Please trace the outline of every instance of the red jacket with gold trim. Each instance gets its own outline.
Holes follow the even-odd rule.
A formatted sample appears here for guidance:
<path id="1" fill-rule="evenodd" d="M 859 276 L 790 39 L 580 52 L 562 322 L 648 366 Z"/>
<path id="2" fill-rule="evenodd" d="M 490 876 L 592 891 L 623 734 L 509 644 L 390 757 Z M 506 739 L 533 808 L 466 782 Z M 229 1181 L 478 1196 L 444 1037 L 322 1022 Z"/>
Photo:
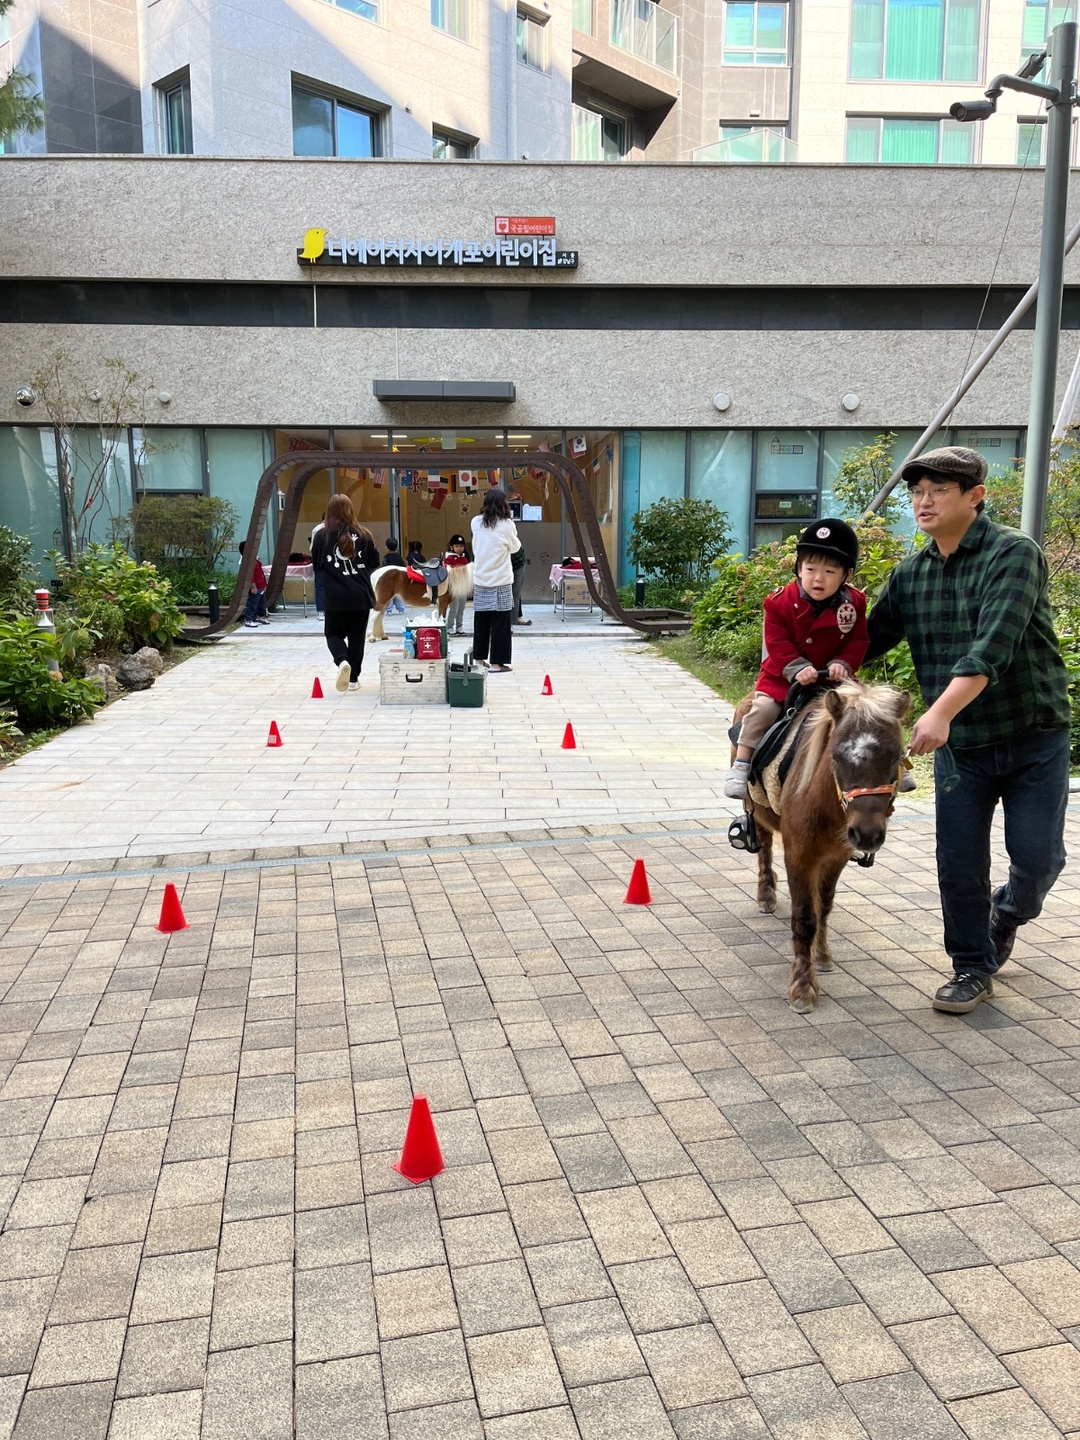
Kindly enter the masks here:
<path id="1" fill-rule="evenodd" d="M 838 603 L 825 605 L 816 615 L 814 606 L 806 597 L 796 579 L 766 598 L 764 602 L 765 657 L 754 688 L 779 702 L 783 703 L 793 681 L 785 678 L 784 671 L 798 660 L 824 670 L 834 661 L 840 661 L 854 674 L 862 662 L 869 644 L 866 616 L 866 597 L 864 592 L 846 585 L 837 594 Z"/>

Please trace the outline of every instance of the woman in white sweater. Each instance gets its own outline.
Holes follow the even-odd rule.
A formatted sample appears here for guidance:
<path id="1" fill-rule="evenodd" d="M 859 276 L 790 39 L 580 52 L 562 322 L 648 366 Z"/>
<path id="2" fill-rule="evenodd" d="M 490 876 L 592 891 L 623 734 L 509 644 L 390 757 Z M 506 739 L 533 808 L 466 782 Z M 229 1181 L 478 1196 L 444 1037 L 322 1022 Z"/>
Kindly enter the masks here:
<path id="1" fill-rule="evenodd" d="M 471 520 L 474 561 L 474 660 L 487 666 L 493 674 L 511 670 L 513 568 L 510 556 L 521 548 L 505 492 L 493 487 L 485 493 L 480 514 Z"/>

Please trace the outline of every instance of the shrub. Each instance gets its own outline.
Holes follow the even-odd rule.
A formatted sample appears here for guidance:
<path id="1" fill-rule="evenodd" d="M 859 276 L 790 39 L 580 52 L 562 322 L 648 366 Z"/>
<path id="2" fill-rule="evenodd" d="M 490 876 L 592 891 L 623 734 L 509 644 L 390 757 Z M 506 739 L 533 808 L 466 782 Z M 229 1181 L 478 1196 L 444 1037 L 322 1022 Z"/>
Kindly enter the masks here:
<path id="1" fill-rule="evenodd" d="M 34 610 L 33 588 L 33 573 L 29 558 L 32 547 L 30 539 L 17 534 L 5 526 L 0 526 L 0 612 L 30 613 Z"/>
<path id="2" fill-rule="evenodd" d="M 147 644 L 161 648 L 170 644 L 185 623 L 168 580 L 158 574 L 152 563 L 134 561 L 118 542 L 110 546 L 91 544 L 71 562 L 55 551 L 47 557 L 56 568 L 61 598 L 69 604 L 87 628 L 100 636 L 103 648 L 137 649 Z"/>
<path id="3" fill-rule="evenodd" d="M 236 571 L 209 570 L 199 561 L 186 561 L 169 568 L 168 577 L 172 586 L 174 597 L 178 604 L 188 606 L 207 605 L 208 588 L 211 583 L 217 584 L 221 605 L 226 605 L 232 596 L 237 577 Z"/>
<path id="4" fill-rule="evenodd" d="M 14 748 L 24 737 L 23 731 L 18 727 L 16 714 L 11 708 L 0 708 L 0 755 Z"/>
<path id="5" fill-rule="evenodd" d="M 131 543 L 142 559 L 152 562 L 170 577 L 186 565 L 197 564 L 205 572 L 212 572 L 218 565 L 225 552 L 233 547 L 235 532 L 240 520 L 239 513 L 230 502 L 220 497 L 200 494 L 183 495 L 144 495 L 134 506 L 118 530 L 119 537 Z"/>
<path id="6" fill-rule="evenodd" d="M 849 448 L 842 452 L 839 465 L 832 483 L 832 494 L 847 515 L 864 516 L 873 499 L 891 476 L 896 458 L 894 454 L 895 433 L 879 434 L 873 443 Z M 905 509 L 904 487 L 897 485 L 876 512 L 879 519 L 888 529 L 903 517 Z"/>
<path id="7" fill-rule="evenodd" d="M 98 687 L 83 678 L 66 679 L 49 668 L 49 659 L 60 660 L 60 647 L 55 637 L 37 626 L 31 617 L 18 616 L 0 620 L 0 710 L 14 712 L 18 725 L 27 730 L 72 723 L 92 713 L 103 697 Z"/>
<path id="8" fill-rule="evenodd" d="M 730 543 L 731 537 L 727 516 L 709 501 L 685 498 L 675 499 L 668 498 L 660 500 L 633 518 L 627 552 L 639 570 L 669 586 L 683 589 L 708 583 L 713 561 L 725 552 Z"/>

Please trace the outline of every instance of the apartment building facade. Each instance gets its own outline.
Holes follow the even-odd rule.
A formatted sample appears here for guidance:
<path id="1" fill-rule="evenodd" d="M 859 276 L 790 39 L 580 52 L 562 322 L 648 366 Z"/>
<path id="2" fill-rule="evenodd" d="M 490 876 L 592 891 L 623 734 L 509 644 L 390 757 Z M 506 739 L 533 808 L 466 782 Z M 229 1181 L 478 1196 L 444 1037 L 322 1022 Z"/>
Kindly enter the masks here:
<path id="1" fill-rule="evenodd" d="M 0 70 L 16 66 L 37 75 L 48 108 L 45 128 L 8 145 L 17 153 L 148 153 L 250 158 L 298 156 L 534 162 L 694 159 L 729 163 L 1040 164 L 1045 118 L 1031 100 L 1007 95 L 989 126 L 961 126 L 947 119 L 949 105 L 1040 48 L 1065 8 L 1032 0 L 302 0 L 84 0 L 19 0 L 0 35 Z"/>

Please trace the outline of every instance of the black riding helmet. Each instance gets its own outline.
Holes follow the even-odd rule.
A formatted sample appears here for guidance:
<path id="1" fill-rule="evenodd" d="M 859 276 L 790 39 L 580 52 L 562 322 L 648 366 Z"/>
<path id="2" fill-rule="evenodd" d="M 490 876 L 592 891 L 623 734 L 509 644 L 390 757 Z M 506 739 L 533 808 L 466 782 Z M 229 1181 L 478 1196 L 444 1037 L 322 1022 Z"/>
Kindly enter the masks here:
<path id="1" fill-rule="evenodd" d="M 857 569 L 859 556 L 859 541 L 854 531 L 845 521 L 831 518 L 816 521 L 807 526 L 800 537 L 797 546 L 797 556 L 803 552 L 821 554 L 837 558 L 850 570 Z"/>

